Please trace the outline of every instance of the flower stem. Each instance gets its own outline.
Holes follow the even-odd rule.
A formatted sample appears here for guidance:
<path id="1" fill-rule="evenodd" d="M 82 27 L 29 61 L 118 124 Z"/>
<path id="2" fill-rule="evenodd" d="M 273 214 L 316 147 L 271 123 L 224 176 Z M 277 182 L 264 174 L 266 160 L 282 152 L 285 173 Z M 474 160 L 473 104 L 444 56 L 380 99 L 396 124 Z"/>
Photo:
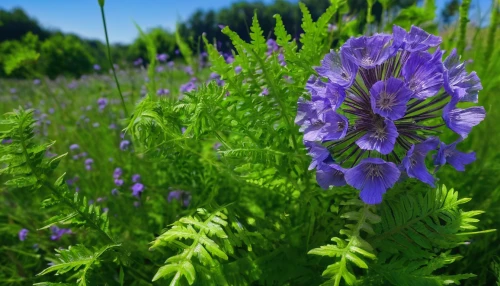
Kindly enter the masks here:
<path id="1" fill-rule="evenodd" d="M 124 99 L 116 73 L 111 57 L 111 53 L 106 23 L 104 9 L 104 5 L 100 5 L 101 14 L 103 23 L 106 41 L 107 52 L 108 56 L 109 63 L 113 72 L 113 74 L 118 91 L 120 96 L 123 109 L 126 117 L 128 117 L 128 113 Z"/>

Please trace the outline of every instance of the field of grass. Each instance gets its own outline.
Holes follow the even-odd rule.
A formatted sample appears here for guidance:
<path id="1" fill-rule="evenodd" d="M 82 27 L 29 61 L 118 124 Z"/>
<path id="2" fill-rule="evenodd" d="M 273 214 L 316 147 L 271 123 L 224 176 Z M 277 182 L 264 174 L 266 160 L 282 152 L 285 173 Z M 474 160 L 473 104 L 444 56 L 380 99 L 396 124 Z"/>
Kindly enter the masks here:
<path id="1" fill-rule="evenodd" d="M 330 237 L 336 236 L 346 221 L 340 218 L 344 206 L 339 203 L 352 189 L 338 187 L 323 192 L 315 183 L 313 171 L 307 172 L 308 159 L 304 150 L 291 155 L 284 151 L 270 160 L 265 153 L 235 154 L 253 142 L 262 149 L 275 146 L 290 146 L 301 140 L 269 138 L 261 134 L 239 134 L 246 129 L 238 129 L 245 116 L 257 116 L 251 105 L 246 113 L 225 120 L 228 124 L 208 136 L 217 120 L 210 117 L 223 112 L 209 103 L 214 93 L 231 92 L 220 105 L 221 109 L 232 112 L 231 95 L 238 92 L 238 81 L 250 89 L 241 92 L 256 97 L 255 104 L 263 114 L 278 105 L 263 105 L 260 101 L 273 84 L 285 86 L 284 76 L 290 75 L 297 81 L 283 88 L 282 93 L 302 93 L 300 81 L 306 79 L 308 71 L 303 71 L 294 78 L 293 64 L 281 71 L 277 58 L 270 61 L 268 71 L 276 81 L 253 74 L 244 65 L 241 82 L 234 74 L 234 81 L 226 89 L 216 84 L 202 88 L 205 83 L 214 81 L 209 67 L 198 68 L 194 73 L 185 63 L 176 62 L 173 66 L 160 62 L 154 72 L 141 67 L 116 69 L 128 115 L 123 107 L 111 72 L 101 71 L 78 79 L 0 80 L 0 113 L 4 114 L 20 107 L 34 110 L 36 142 L 56 142 L 44 153 L 47 158 L 66 153 L 51 180 L 64 173 L 68 190 L 87 197 L 88 205 L 96 205 L 107 214 L 114 239 L 126 248 L 126 255 L 119 251 L 111 259 L 103 255 L 100 263 L 66 265 L 61 274 L 75 267 L 98 269 L 88 276 L 89 281 L 108 281 L 109 285 L 148 285 L 164 262 L 177 252 L 168 250 L 150 251 L 151 243 L 171 224 L 183 217 L 193 215 L 200 206 L 215 211 L 234 203 L 234 212 L 230 211 L 225 219 L 248 228 L 250 241 L 265 242 L 262 246 L 254 245 L 256 252 L 244 259 L 243 251 L 252 252 L 246 241 L 240 241 L 224 269 L 229 281 L 238 281 L 240 274 L 246 278 L 238 285 L 271 285 L 316 285 L 325 281 L 320 274 L 334 260 L 306 258 L 309 249 L 329 243 Z M 480 210 L 485 212 L 478 216 L 477 230 L 499 229 L 500 208 L 500 41 L 494 28 L 468 29 L 467 43 L 462 57 L 467 63 L 467 70 L 477 72 L 483 86 L 478 103 L 486 108 L 487 117 L 460 146 L 461 151 L 476 151 L 477 160 L 461 173 L 446 165 L 438 174 L 437 185 L 455 189 L 460 198 L 472 198 L 456 212 Z M 51 195 L 47 188 L 19 189 L 3 185 L 9 176 L 0 172 L 0 262 L 0 285 L 30 285 L 44 280 L 35 275 L 54 262 L 54 249 L 83 244 L 89 247 L 100 247 L 102 240 L 95 237 L 82 219 L 42 229 L 50 218 L 63 210 L 45 199 Z M 432 273 L 438 276 L 471 273 L 477 276 L 461 282 L 465 285 L 494 285 L 500 272 L 500 237 L 497 231 L 475 234 L 445 254 L 462 256 L 457 261 Z M 420 182 L 412 181 L 398 188 L 394 193 L 434 191 Z M 458 31 L 446 33 L 441 47 L 448 52 L 457 45 Z M 360 285 L 388 285 L 379 277 L 360 281 Z M 300 55 L 309 62 L 317 62 L 325 53 L 324 47 L 315 55 Z M 197 277 L 202 277 L 219 266 L 218 262 L 205 267 L 206 273 L 197 268 Z M 284 125 L 277 125 L 275 134 L 299 134 L 296 130 L 286 133 Z M 201 89 L 199 97 L 185 96 L 190 86 L 195 90 Z M 453 141 L 451 132 L 440 135 L 442 140 Z M 273 172 L 275 181 L 268 184 L 266 171 Z M 160 114 L 166 125 L 153 123 Z M 437 285 L 441 283 L 413 284 L 407 281 L 405 285 Z M 361 269 L 350 270 L 362 278 Z M 158 280 L 156 285 L 166 285 L 167 280 Z M 53 281 L 72 281 L 56 277 Z M 292 103 L 301 95 L 293 94 Z M 27 235 L 21 239 L 23 229 L 27 230 Z M 283 274 L 283 279 L 269 278 Z M 197 109 L 204 99 L 203 110 Z M 298 170 L 289 170 L 286 166 L 293 166 Z M 1 144 L 11 144 L 6 138 Z M 190 109 L 195 99 L 196 108 Z M 184 135 L 183 123 L 188 129 Z M 274 266 L 265 266 L 270 260 Z M 171 146 L 172 141 L 181 142 Z"/>

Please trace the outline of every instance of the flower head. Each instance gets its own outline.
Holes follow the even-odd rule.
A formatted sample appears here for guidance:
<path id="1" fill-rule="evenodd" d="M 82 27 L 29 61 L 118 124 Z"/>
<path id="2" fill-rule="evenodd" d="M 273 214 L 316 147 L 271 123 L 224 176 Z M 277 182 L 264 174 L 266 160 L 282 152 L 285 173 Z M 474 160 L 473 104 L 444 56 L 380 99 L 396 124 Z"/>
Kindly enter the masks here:
<path id="1" fill-rule="evenodd" d="M 130 145 L 130 141 L 128 140 L 123 140 L 120 142 L 120 146 L 119 146 L 122 151 L 124 151 L 128 149 Z"/>
<path id="2" fill-rule="evenodd" d="M 132 182 L 136 183 L 140 181 L 141 180 L 141 176 L 139 174 L 136 174 L 132 175 Z"/>
<path id="3" fill-rule="evenodd" d="M 136 183 L 131 187 L 132 191 L 132 195 L 137 197 L 141 196 L 140 195 L 144 190 L 144 185 L 140 183 Z"/>
<path id="4" fill-rule="evenodd" d="M 20 230 L 18 234 L 19 240 L 21 241 L 25 241 L 29 232 L 27 229 L 24 228 Z"/>
<path id="5" fill-rule="evenodd" d="M 427 159 L 434 152 L 435 170 L 447 162 L 460 171 L 475 159 L 474 153 L 463 153 L 455 149 L 456 143 L 466 138 L 473 128 L 485 118 L 484 107 L 475 106 L 462 109 L 457 105 L 463 101 L 477 102 L 481 84 L 475 72 L 467 73 L 454 49 L 443 62 L 443 52 L 439 47 L 442 38 L 431 35 L 419 28 L 413 26 L 409 32 L 395 25 L 392 35 L 380 34 L 349 39 L 338 52 L 332 51 L 325 56 L 320 66 L 315 68 L 319 78 L 311 77 L 305 87 L 311 100 L 299 99 L 295 121 L 300 127 L 305 145 L 312 159 L 309 169 L 316 169 L 316 180 L 322 188 L 347 184 L 359 190 L 361 199 L 367 204 L 379 204 L 386 191 L 405 178 L 417 179 L 431 186 L 435 184 L 435 173 L 429 172 Z M 447 128 L 456 133 L 460 140 L 447 146 L 436 136 Z M 433 53 L 428 52 L 430 48 L 436 48 Z"/>

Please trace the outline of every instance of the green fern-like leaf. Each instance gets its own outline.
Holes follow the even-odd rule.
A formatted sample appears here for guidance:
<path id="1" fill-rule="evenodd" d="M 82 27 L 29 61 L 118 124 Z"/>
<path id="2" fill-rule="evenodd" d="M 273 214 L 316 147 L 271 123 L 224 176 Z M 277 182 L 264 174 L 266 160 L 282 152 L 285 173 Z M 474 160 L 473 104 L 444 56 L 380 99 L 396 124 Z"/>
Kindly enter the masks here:
<path id="1" fill-rule="evenodd" d="M 339 257 L 340 261 L 328 266 L 323 273 L 324 278 L 325 277 L 330 279 L 322 285 L 340 285 L 342 278 L 348 285 L 353 285 L 356 279 L 348 262 L 353 264 L 362 269 L 367 269 L 369 264 L 365 261 L 367 258 L 372 260 L 377 259 L 373 252 L 373 247 L 361 237 L 361 231 L 371 234 L 374 233 L 371 224 L 376 223 L 380 221 L 380 217 L 374 214 L 367 204 L 358 211 L 349 212 L 342 215 L 346 220 L 353 221 L 355 224 L 346 224 L 346 229 L 343 229 L 339 232 L 347 237 L 345 240 L 338 237 L 331 238 L 335 243 L 310 250 L 308 254 L 333 257 Z M 360 204 L 354 201 L 353 201 L 354 204 Z"/>
<path id="2" fill-rule="evenodd" d="M 120 245 L 107 245 L 98 250 L 94 251 L 87 248 L 83 245 L 78 245 L 74 246 L 71 246 L 67 249 L 60 250 L 56 249 L 56 259 L 53 260 L 53 265 L 44 270 L 37 275 L 44 275 L 55 271 L 58 274 L 63 274 L 72 271 L 78 271 L 77 278 L 78 285 L 84 286 L 89 285 L 86 278 L 87 274 L 93 265 L 99 262 L 100 256 L 110 249 Z"/>

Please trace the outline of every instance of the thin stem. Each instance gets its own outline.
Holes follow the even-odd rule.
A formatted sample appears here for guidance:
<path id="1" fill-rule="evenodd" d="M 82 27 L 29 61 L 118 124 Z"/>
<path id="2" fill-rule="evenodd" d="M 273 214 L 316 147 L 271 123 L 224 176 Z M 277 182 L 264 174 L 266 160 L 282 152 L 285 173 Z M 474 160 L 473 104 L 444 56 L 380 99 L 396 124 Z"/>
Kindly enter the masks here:
<path id="1" fill-rule="evenodd" d="M 124 110 L 126 118 L 127 116 L 128 118 L 128 113 L 124 99 L 116 73 L 111 57 L 111 53 L 108 35 L 106 22 L 105 17 L 104 9 L 103 5 L 100 5 L 100 7 L 102 18 L 104 29 L 106 41 L 107 51 L 109 63 L 113 72 L 114 77 L 115 81 L 121 100 L 122 106 Z"/>

